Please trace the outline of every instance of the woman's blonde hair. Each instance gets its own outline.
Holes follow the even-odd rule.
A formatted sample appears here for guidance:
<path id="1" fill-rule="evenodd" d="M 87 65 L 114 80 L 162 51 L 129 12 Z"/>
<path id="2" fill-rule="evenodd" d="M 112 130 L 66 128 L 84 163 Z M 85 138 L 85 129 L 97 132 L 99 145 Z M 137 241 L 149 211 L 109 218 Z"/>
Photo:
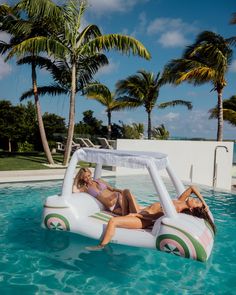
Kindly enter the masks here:
<path id="1" fill-rule="evenodd" d="M 85 185 L 83 178 L 82 180 L 84 173 L 89 172 L 91 175 L 91 170 L 88 168 L 80 168 L 80 169 L 77 174 L 74 180 L 74 185 L 75 185 L 79 188 Z"/>

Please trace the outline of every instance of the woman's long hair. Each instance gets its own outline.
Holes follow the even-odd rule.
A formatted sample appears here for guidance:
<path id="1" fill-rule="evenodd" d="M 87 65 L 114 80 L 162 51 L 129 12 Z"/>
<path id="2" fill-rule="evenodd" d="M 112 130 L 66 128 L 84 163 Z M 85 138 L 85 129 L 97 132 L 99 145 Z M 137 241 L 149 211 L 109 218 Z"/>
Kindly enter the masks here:
<path id="1" fill-rule="evenodd" d="M 82 178 L 84 174 L 84 173 L 88 172 L 91 173 L 91 170 L 88 168 L 80 168 L 80 169 L 77 174 L 74 180 L 74 185 L 75 185 L 79 188 L 80 188 L 85 185 L 84 180 Z"/>
<path id="2" fill-rule="evenodd" d="M 205 210 L 205 206 L 203 205 L 202 207 L 198 207 L 192 208 L 191 212 L 190 209 L 185 209 L 180 213 L 183 213 L 198 217 L 199 218 L 201 218 L 207 221 L 210 225 L 215 235 L 216 231 L 216 227 L 209 215 L 207 211 Z"/>

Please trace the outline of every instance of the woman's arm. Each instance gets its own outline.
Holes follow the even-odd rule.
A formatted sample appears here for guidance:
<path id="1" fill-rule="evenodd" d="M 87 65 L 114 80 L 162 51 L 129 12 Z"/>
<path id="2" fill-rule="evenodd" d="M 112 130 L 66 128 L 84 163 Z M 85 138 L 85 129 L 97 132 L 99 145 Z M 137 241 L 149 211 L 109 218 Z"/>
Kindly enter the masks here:
<path id="1" fill-rule="evenodd" d="M 187 199 L 191 194 L 192 192 L 193 194 L 192 186 L 188 187 L 178 198 L 179 201 L 186 201 Z"/>
<path id="2" fill-rule="evenodd" d="M 72 191 L 73 193 L 80 192 L 87 192 L 87 188 L 85 186 L 78 188 L 77 185 L 73 185 Z"/>
<path id="3" fill-rule="evenodd" d="M 208 207 L 203 197 L 197 189 L 196 187 L 192 186 L 192 192 L 196 195 L 206 208 L 208 208 Z"/>
<path id="4" fill-rule="evenodd" d="M 178 199 L 178 200 L 182 201 L 186 201 L 187 199 L 192 193 L 196 195 L 206 208 L 208 208 L 208 207 L 203 197 L 200 193 L 195 186 L 191 186 L 185 190 L 180 196 Z"/>

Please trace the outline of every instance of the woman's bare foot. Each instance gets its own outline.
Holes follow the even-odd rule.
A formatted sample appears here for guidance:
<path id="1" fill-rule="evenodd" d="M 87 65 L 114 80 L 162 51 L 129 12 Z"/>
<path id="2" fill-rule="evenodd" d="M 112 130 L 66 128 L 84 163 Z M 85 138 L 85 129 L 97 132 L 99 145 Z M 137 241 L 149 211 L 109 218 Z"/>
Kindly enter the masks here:
<path id="1" fill-rule="evenodd" d="M 105 248 L 105 245 L 98 245 L 96 246 L 91 246 L 85 247 L 86 250 L 93 251 L 97 251 L 101 250 Z"/>

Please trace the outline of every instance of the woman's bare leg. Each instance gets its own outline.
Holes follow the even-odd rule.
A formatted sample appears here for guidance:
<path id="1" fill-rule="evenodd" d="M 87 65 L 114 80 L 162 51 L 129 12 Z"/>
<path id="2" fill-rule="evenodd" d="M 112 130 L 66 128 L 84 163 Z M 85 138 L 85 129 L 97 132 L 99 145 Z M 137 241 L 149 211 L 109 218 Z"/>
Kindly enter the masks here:
<path id="1" fill-rule="evenodd" d="M 96 250 L 104 248 L 111 240 L 114 235 L 116 227 L 122 228 L 133 229 L 139 229 L 147 227 L 153 222 L 149 220 L 143 220 L 139 218 L 132 216 L 126 215 L 128 216 L 115 217 L 111 218 L 108 223 L 103 237 L 101 242 L 100 242 L 98 246 L 92 247 L 87 247 L 88 250 Z"/>
<path id="2" fill-rule="evenodd" d="M 122 212 L 122 216 L 126 215 L 130 213 L 138 213 L 140 210 L 140 206 L 137 201 L 135 197 L 132 195 L 128 189 L 126 189 L 123 191 L 123 195 Z"/>

